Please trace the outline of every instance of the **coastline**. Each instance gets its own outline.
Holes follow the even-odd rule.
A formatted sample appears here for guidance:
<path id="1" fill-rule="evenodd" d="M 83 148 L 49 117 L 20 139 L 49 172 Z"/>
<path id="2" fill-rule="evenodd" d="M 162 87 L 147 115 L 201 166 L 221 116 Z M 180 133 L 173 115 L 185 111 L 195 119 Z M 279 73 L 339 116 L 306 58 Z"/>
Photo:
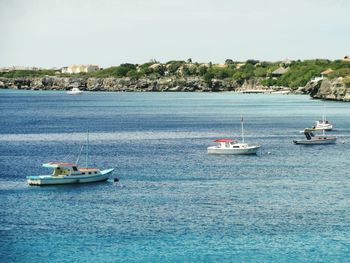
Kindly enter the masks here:
<path id="1" fill-rule="evenodd" d="M 107 77 L 109 78 L 91 78 L 44 76 L 46 77 L 32 77 L 10 78 L 0 77 L 0 89 L 6 89 L 29 90 L 58 90 L 65 91 L 74 88 L 78 88 L 84 91 L 128 92 L 222 92 L 253 93 L 286 94 L 292 94 L 309 95 L 315 99 L 333 100 L 338 101 L 350 102 L 350 89 L 344 85 L 340 78 L 332 80 L 324 79 L 319 82 L 308 82 L 306 86 L 295 89 L 281 86 L 270 86 L 270 87 L 259 85 L 261 79 L 257 78 L 246 79 L 243 83 L 228 79 L 221 80 L 212 78 L 209 82 L 197 77 L 179 78 L 172 77 L 152 79 L 148 78 L 132 79 L 127 77 L 121 78 Z"/>

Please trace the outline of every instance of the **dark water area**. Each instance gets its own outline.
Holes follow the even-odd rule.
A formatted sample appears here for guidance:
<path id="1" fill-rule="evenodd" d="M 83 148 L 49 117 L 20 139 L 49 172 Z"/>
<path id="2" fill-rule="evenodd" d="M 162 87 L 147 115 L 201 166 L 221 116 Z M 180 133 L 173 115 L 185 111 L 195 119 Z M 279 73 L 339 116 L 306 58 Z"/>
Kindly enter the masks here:
<path id="1" fill-rule="evenodd" d="M 0 262 L 257 262 L 346 262 L 350 257 L 350 174 L 349 170 L 350 136 L 350 104 L 346 103 L 312 100 L 309 96 L 219 93 L 86 93 L 81 96 L 70 96 L 62 92 L 20 91 L 0 90 Z M 102 168 L 116 168 L 108 182 L 94 184 L 42 187 L 27 186 L 25 176 L 49 173 L 41 164 L 50 161 L 75 161 L 86 138 L 87 129 L 90 134 L 90 165 Z M 216 138 L 228 137 L 240 140 L 240 120 L 242 114 L 245 121 L 245 138 L 247 142 L 261 144 L 262 148 L 257 156 L 208 156 L 206 150 Z M 324 109 L 335 130 L 329 133 L 338 137 L 337 144 L 310 147 L 293 145 L 292 140 L 303 137 L 300 131 L 322 117 Z M 113 178 L 119 178 L 119 182 L 113 182 Z"/>

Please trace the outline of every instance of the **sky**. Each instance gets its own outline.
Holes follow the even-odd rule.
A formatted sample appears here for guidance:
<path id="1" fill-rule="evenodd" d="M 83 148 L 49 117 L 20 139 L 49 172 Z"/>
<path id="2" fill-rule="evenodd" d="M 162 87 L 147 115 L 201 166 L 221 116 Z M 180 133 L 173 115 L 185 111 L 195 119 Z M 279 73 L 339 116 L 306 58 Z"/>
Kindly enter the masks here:
<path id="1" fill-rule="evenodd" d="M 197 62 L 223 63 L 228 58 L 237 61 L 252 59 L 275 61 L 287 59 L 307 59 L 324 58 L 333 60 L 342 58 L 346 55 L 350 55 L 350 1 L 346 0 L 0 0 L 0 67 L 13 66 L 60 67 L 75 64 L 96 64 L 102 67 L 116 66 L 122 63 L 146 63 L 153 59 L 162 62 L 191 59 Z"/>

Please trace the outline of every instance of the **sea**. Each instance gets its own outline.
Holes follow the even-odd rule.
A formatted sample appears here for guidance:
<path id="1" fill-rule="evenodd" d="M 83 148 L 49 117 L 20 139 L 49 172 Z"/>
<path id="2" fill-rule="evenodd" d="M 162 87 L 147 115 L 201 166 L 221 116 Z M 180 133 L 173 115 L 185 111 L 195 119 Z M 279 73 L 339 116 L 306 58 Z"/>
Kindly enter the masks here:
<path id="1" fill-rule="evenodd" d="M 350 103 L 315 100 L 303 95 L 216 93 L 160 93 L 86 92 L 80 96 L 72 96 L 60 91 L 36 91 L 0 90 L 0 262 L 264 262 L 350 262 Z M 43 187 L 26 185 L 26 176 L 50 173 L 41 164 L 52 161 L 76 162 L 86 138 L 89 131 L 89 166 L 102 169 L 115 168 L 108 182 L 87 184 Z M 207 154 L 207 147 L 216 144 L 212 141 L 219 138 L 231 138 L 241 141 L 241 117 L 244 121 L 245 142 L 262 145 L 256 156 L 213 156 Z M 336 145 L 305 146 L 293 144 L 293 140 L 303 138 L 302 129 L 313 125 L 324 114 L 334 125 L 334 130 L 328 133 L 338 137 Z M 86 157 L 83 150 L 78 163 L 84 166 Z"/>

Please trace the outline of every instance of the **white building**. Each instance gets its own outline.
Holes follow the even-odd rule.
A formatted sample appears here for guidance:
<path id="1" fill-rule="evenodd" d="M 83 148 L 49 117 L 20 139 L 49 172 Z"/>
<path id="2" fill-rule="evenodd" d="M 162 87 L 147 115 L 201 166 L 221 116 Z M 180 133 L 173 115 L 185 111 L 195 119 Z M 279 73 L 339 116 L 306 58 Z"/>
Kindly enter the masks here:
<path id="1" fill-rule="evenodd" d="M 36 67 L 19 66 L 12 66 L 10 67 L 4 67 L 0 68 L 0 72 L 7 72 L 21 70 L 29 70 L 36 71 L 41 69 Z"/>
<path id="2" fill-rule="evenodd" d="M 99 66 L 98 65 L 94 65 L 88 64 L 90 65 L 72 65 L 67 67 L 63 67 L 61 70 L 62 73 L 74 74 L 79 73 L 87 73 L 99 70 Z"/>

